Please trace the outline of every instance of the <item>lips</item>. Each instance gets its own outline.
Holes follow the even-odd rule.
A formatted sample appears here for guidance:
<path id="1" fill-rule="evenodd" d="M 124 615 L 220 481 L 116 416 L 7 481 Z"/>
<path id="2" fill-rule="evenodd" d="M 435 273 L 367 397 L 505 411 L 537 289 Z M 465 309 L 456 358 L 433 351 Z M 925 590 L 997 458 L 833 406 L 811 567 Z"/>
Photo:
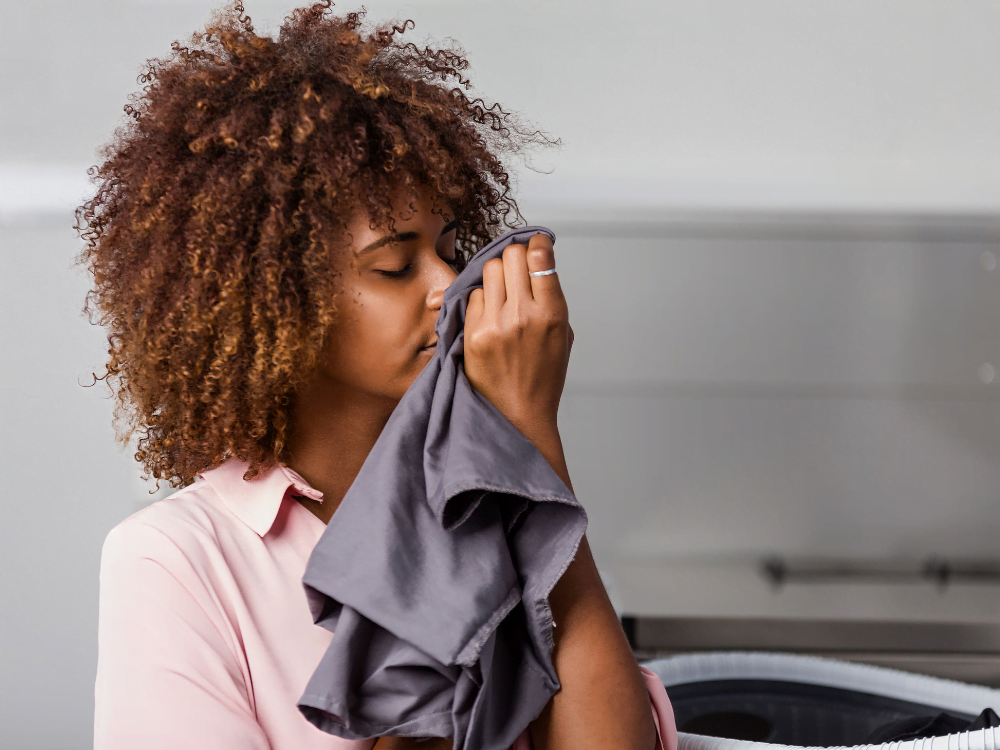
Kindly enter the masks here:
<path id="1" fill-rule="evenodd" d="M 425 351 L 432 351 L 436 348 L 437 342 L 436 338 L 434 341 L 427 345 L 418 350 L 422 352 Z"/>

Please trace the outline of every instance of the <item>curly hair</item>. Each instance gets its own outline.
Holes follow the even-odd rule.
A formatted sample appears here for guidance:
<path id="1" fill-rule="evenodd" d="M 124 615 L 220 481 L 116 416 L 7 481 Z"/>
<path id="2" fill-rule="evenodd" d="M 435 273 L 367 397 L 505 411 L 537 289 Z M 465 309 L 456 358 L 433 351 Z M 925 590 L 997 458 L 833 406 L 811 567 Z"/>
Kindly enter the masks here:
<path id="1" fill-rule="evenodd" d="M 458 216 L 457 246 L 461 261 L 504 229 L 522 222 L 502 157 L 559 142 L 525 126 L 510 112 L 468 95 L 467 63 L 461 46 L 421 47 L 398 39 L 414 22 L 362 26 L 363 11 L 334 17 L 329 0 L 290 13 L 275 36 L 257 35 L 240 1 L 217 12 L 186 46 L 174 41 L 171 55 L 149 60 L 124 111 L 129 116 L 102 151 L 103 163 L 88 170 L 96 186 L 95 196 L 77 209 L 75 228 L 86 243 L 77 260 L 95 277 L 82 311 L 108 330 L 109 357 L 103 375 L 116 400 L 113 423 L 122 446 L 140 432 L 135 458 L 147 475 L 176 487 L 190 485 L 196 474 L 234 456 L 249 462 L 247 480 L 287 458 L 294 393 L 318 364 L 326 333 L 336 321 L 338 280 L 333 254 L 344 250 L 347 220 L 358 210 L 368 211 L 374 226 L 393 226 L 391 197 L 399 190 L 428 185 Z"/>

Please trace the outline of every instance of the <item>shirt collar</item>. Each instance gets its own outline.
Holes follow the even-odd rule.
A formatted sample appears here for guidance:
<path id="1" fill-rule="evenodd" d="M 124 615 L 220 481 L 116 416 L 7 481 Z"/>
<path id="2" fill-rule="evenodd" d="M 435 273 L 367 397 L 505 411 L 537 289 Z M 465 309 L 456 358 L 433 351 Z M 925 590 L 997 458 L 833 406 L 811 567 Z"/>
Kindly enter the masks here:
<path id="1" fill-rule="evenodd" d="M 236 458 L 229 458 L 217 467 L 198 473 L 216 492 L 229 510 L 261 537 L 269 531 L 273 524 L 283 499 L 289 487 L 294 487 L 297 493 L 322 503 L 323 494 L 308 484 L 302 476 L 287 466 L 277 464 L 250 482 L 242 478 L 250 463 Z"/>

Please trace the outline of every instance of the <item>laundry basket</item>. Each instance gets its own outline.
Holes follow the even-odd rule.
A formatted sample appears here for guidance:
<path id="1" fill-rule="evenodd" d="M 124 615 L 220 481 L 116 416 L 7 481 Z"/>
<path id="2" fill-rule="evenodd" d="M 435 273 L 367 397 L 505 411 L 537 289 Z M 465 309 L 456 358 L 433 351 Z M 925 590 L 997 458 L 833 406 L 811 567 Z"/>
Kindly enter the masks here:
<path id="1" fill-rule="evenodd" d="M 772 750 L 781 746 L 833 748 L 883 748 L 887 750 L 1000 750 L 1000 728 L 969 731 L 940 737 L 887 743 L 883 745 L 864 745 L 865 739 L 877 728 L 901 719 L 935 715 L 943 711 L 971 722 L 986 708 L 1000 709 L 1000 690 L 878 667 L 809 656 L 751 652 L 714 652 L 673 656 L 643 663 L 662 679 L 673 706 L 679 734 L 679 750 Z"/>

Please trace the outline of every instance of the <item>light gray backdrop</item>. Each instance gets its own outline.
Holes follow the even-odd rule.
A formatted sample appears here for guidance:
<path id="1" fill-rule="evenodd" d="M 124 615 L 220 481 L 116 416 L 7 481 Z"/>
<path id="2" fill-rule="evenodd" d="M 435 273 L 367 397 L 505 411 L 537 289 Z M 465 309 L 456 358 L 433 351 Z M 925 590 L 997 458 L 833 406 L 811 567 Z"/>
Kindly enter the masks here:
<path id="1" fill-rule="evenodd" d="M 571 471 L 592 519 L 590 536 L 620 607 L 649 613 L 738 614 L 856 612 L 871 616 L 937 612 L 941 618 L 1000 620 L 994 589 L 960 587 L 944 595 L 922 589 L 848 597 L 767 597 L 738 576 L 664 575 L 686 561 L 751 561 L 773 552 L 851 557 L 992 556 L 1000 523 L 998 449 L 1000 169 L 1000 2 L 956 0 L 822 0 L 555 2 L 371 2 L 371 18 L 402 13 L 417 20 L 414 38 L 454 36 L 467 47 L 479 88 L 564 139 L 562 151 L 537 156 L 521 182 L 526 217 L 557 229 L 560 274 L 569 295 L 577 339 L 562 417 Z M 145 57 L 162 54 L 206 19 L 210 3 L 163 0 L 0 1 L 0 304 L 3 314 L 0 527 L 0 747 L 21 750 L 71 750 L 91 745 L 99 554 L 109 528 L 150 501 L 131 458 L 112 444 L 111 407 L 104 384 L 83 388 L 104 360 L 104 334 L 79 315 L 88 279 L 70 266 L 78 246 L 67 211 L 87 190 L 83 173 L 115 125 Z M 292 4 L 250 1 L 247 10 L 262 27 Z"/>

